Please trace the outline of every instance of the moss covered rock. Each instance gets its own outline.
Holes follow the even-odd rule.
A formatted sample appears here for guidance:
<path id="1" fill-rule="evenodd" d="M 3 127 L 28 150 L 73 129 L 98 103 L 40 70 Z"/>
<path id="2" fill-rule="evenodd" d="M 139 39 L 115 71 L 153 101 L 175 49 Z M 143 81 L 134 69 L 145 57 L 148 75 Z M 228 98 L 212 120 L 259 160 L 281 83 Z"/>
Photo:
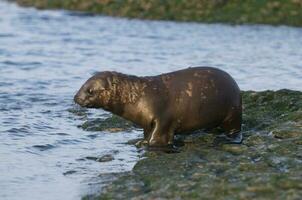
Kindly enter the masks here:
<path id="1" fill-rule="evenodd" d="M 14 0 L 19 4 L 23 6 L 33 6 L 42 9 L 64 9 L 96 13 L 113 16 L 119 16 L 132 18 L 153 19 L 166 20 L 189 21 L 206 22 L 210 23 L 215 22 L 219 22 L 237 24 L 245 23 L 272 24 L 274 25 L 283 24 L 295 26 L 302 26 L 302 0 L 251 0 L 247 1 L 237 0 L 213 0 L 209 1 L 203 0 L 123 0 Z"/>

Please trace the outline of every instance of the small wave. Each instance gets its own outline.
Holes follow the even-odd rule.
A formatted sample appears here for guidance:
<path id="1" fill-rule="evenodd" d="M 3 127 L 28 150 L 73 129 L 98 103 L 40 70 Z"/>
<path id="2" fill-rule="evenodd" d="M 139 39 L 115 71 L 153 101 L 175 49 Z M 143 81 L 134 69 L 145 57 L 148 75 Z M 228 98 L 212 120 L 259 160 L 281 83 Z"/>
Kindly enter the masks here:
<path id="1" fill-rule="evenodd" d="M 63 173 L 64 177 L 65 176 L 73 174 L 77 172 L 76 170 L 69 170 Z"/>
<path id="2" fill-rule="evenodd" d="M 59 133 L 55 133 L 55 135 L 65 136 L 69 136 L 69 134 L 60 132 Z"/>
<path id="3" fill-rule="evenodd" d="M 96 15 L 97 14 L 84 12 L 76 11 L 64 11 L 64 13 L 68 16 L 83 17 L 91 17 Z"/>
<path id="4" fill-rule="evenodd" d="M 7 131 L 7 132 L 16 134 L 17 132 L 18 136 L 20 136 L 24 137 L 25 135 L 19 134 L 21 133 L 29 133 L 29 128 L 23 127 L 20 128 L 12 128 L 8 130 Z"/>
<path id="5" fill-rule="evenodd" d="M 56 147 L 56 146 L 49 144 L 45 144 L 43 145 L 33 145 L 32 147 L 41 151 L 44 151 L 52 149 Z"/>
<path id="6" fill-rule="evenodd" d="M 5 82 L 0 82 L 0 87 L 2 87 L 13 86 L 15 84 L 11 83 Z"/>
<path id="7" fill-rule="evenodd" d="M 7 65 L 20 66 L 33 66 L 40 65 L 43 63 L 37 62 L 20 62 L 7 60 L 0 63 Z"/>
<path id="8" fill-rule="evenodd" d="M 96 138 L 100 135 L 98 134 L 90 134 L 86 136 L 89 137 L 87 138 L 94 139 Z"/>
<path id="9" fill-rule="evenodd" d="M 36 96 L 31 96 L 33 97 L 30 97 L 27 99 L 28 101 L 33 103 L 38 102 L 45 102 L 50 100 L 45 97 L 41 96 L 34 97 Z"/>
<path id="10" fill-rule="evenodd" d="M 76 139 L 64 139 L 59 141 L 56 143 L 61 144 L 67 145 L 70 144 L 76 144 L 81 143 L 81 141 Z"/>
<path id="11" fill-rule="evenodd" d="M 0 32 L 0 37 L 15 37 L 18 35 L 14 34 L 4 33 L 1 34 Z"/>

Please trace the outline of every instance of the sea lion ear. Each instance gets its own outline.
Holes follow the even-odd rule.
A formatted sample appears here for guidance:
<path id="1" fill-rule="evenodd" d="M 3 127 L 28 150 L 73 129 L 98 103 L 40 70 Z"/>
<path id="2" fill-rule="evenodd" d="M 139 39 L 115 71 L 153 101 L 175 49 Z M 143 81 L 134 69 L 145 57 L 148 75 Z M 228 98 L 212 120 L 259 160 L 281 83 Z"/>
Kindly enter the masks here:
<path id="1" fill-rule="evenodd" d="M 106 88 L 110 88 L 115 84 L 112 78 L 113 77 L 108 77 L 104 80 L 107 80 L 105 82 L 107 83 Z"/>
<path id="2" fill-rule="evenodd" d="M 108 87 L 108 83 L 106 79 L 105 80 L 101 79 L 96 81 L 99 83 L 99 86 L 101 90 L 105 90 L 108 89 L 109 85 Z"/>
<path id="3" fill-rule="evenodd" d="M 90 88 L 94 88 L 96 90 L 104 90 L 108 87 L 107 86 L 106 80 L 102 80 L 101 78 L 93 77 L 92 77 L 90 81 L 90 83 L 88 89 Z"/>

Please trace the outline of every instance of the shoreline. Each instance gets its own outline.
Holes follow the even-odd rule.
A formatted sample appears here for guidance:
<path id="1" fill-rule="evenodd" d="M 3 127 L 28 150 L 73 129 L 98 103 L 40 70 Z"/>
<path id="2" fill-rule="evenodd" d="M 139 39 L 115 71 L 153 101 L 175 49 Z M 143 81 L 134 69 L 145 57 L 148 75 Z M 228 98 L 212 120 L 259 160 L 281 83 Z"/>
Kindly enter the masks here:
<path id="1" fill-rule="evenodd" d="M 276 26 L 281 25 L 285 25 L 298 27 L 302 27 L 302 0 L 285 0 L 281 2 L 268 0 L 260 1 L 255 0 L 242 2 L 238 0 L 225 0 L 203 1 L 193 0 L 189 2 L 184 0 L 176 1 L 167 1 L 153 0 L 149 1 L 145 0 L 140 1 L 124 0 L 126 1 L 103 0 L 94 1 L 92 0 L 54 0 L 50 1 L 46 0 L 8 0 L 11 2 L 16 2 L 18 5 L 28 7 L 34 7 L 40 9 L 60 9 L 85 12 L 86 13 L 106 15 L 106 16 L 125 17 L 131 19 L 141 19 L 158 20 L 171 21 L 190 22 L 213 23 L 223 23 L 236 25 L 245 24 L 267 24 Z"/>

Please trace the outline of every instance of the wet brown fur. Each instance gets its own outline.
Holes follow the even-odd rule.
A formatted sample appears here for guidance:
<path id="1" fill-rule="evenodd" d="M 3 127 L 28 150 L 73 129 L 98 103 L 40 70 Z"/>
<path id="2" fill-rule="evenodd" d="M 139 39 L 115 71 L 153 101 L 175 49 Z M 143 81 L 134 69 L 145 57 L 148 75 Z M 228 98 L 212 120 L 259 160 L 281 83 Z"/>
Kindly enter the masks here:
<path id="1" fill-rule="evenodd" d="M 237 133 L 241 130 L 241 124 L 242 112 L 240 91 L 235 81 L 225 72 L 216 68 L 204 67 L 195 67 L 155 76 L 143 77 L 132 76 L 116 72 L 101 72 L 93 76 L 84 84 L 75 97 L 75 101 L 79 104 L 85 107 L 90 107 L 101 108 L 123 117 L 135 123 L 143 128 L 145 138 L 151 146 L 160 146 L 172 143 L 174 134 L 184 132 L 189 132 L 198 129 L 205 128 L 222 127 L 228 135 L 233 135 Z M 93 86 L 96 91 L 94 96 L 88 98 L 86 90 Z"/>

